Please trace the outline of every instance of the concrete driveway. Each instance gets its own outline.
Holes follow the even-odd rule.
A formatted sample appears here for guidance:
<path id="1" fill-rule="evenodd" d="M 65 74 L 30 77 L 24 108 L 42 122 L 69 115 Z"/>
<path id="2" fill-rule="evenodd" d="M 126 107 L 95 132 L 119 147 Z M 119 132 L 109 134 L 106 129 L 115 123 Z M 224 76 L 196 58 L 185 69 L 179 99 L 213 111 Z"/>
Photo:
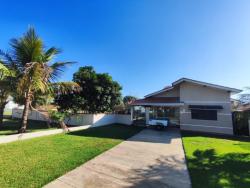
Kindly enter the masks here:
<path id="1" fill-rule="evenodd" d="M 46 186 L 46 188 L 73 188 L 71 187 L 80 188 L 111 188 L 134 187 L 143 187 L 141 188 L 154 187 L 159 188 L 164 187 L 187 188 L 191 187 L 190 180 L 185 161 L 184 153 L 180 133 L 178 129 L 169 129 L 165 131 L 157 131 L 149 129 L 145 129 L 138 134 L 125 141 L 108 151 L 100 155 L 72 171 L 57 179 Z"/>

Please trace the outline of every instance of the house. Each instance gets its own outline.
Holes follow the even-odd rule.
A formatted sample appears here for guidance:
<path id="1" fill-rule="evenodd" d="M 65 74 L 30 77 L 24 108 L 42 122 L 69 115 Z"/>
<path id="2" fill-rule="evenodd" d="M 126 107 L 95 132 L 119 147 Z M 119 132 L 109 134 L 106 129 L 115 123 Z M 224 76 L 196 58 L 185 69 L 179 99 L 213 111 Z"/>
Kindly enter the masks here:
<path id="1" fill-rule="evenodd" d="M 226 134 L 233 134 L 232 116 L 231 109 L 231 102 L 230 98 L 231 94 L 239 93 L 241 90 L 199 81 L 186 78 L 182 78 L 174 82 L 170 85 L 160 90 L 147 95 L 142 99 L 135 100 L 131 105 L 131 116 L 134 123 L 136 123 L 148 125 L 151 119 L 162 120 L 167 119 L 173 125 L 178 125 L 183 130 L 187 130 Z"/>

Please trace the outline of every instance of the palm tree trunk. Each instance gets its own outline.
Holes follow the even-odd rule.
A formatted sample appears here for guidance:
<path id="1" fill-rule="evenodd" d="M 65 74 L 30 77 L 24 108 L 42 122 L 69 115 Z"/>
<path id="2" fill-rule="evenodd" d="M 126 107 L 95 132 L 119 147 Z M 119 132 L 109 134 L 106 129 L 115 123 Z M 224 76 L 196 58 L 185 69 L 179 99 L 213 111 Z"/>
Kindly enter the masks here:
<path id="1" fill-rule="evenodd" d="M 5 104 L 1 104 L 3 105 L 0 105 L 0 127 L 1 129 L 3 125 L 3 121 L 4 113 L 3 115 L 4 112 Z"/>
<path id="2" fill-rule="evenodd" d="M 27 124 L 29 109 L 31 101 L 31 92 L 27 92 L 27 95 L 25 99 L 24 110 L 23 109 L 22 122 L 21 127 L 18 132 L 21 133 L 22 133 L 26 132 Z"/>

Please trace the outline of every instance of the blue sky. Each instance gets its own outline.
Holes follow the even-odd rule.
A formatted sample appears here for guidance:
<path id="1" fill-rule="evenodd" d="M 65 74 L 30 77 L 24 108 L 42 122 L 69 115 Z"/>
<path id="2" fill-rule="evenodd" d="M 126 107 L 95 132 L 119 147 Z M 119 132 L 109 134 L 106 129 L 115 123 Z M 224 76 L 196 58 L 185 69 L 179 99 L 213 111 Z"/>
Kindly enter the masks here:
<path id="1" fill-rule="evenodd" d="M 75 0 L 67 1 L 56 0 L 28 1 L 1 0 L 0 23 L 0 49 L 8 49 L 8 39 L 19 36 L 26 31 L 29 25 L 34 26 L 39 34 L 44 40 L 47 46 L 55 46 L 60 48 L 64 51 L 57 59 L 77 61 L 79 63 L 68 68 L 61 80 L 71 80 L 74 72 L 81 66 L 92 65 L 99 72 L 107 72 L 123 86 L 123 94 L 141 97 L 153 91 L 160 89 L 181 77 L 185 77 L 242 89 L 246 86 L 250 86 L 250 0 L 225 0 L 192 1 L 152 0 L 121 0 L 79 1 Z"/>

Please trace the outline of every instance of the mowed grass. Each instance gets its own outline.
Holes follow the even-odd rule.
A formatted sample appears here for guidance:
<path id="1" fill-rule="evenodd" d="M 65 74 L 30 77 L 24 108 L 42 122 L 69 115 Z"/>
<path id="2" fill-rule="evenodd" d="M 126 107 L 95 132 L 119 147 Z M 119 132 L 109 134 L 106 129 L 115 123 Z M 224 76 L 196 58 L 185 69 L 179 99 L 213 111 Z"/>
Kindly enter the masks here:
<path id="1" fill-rule="evenodd" d="M 249 188 L 250 186 L 250 139 L 246 138 L 239 139 L 226 137 L 220 138 L 216 136 L 202 135 L 193 133 L 183 132 L 182 134 L 185 151 L 188 164 L 188 168 L 190 173 L 193 188 Z"/>
<path id="2" fill-rule="evenodd" d="M 17 134 L 20 127 L 20 120 L 14 119 L 4 119 L 3 125 L 4 126 L 0 127 L 0 136 L 6 135 Z M 50 127 L 49 129 L 45 121 L 40 121 L 28 120 L 27 132 L 32 132 L 46 130 L 55 129 L 58 127 Z"/>
<path id="3" fill-rule="evenodd" d="M 10 110 L 5 110 L 4 113 L 5 116 L 11 116 L 12 114 L 12 110 L 8 109 Z"/>
<path id="4" fill-rule="evenodd" d="M 36 187 L 40 187 L 46 184 L 60 176 L 82 164 L 105 151 L 113 147 L 128 138 L 139 132 L 142 128 L 130 126 L 114 125 L 110 125 L 108 126 L 93 128 L 81 131 L 73 132 L 66 134 L 61 134 L 32 139 L 24 141 L 20 141 L 7 144 L 0 144 L 0 151 L 1 155 L 0 160 L 0 187 L 17 187 L 21 188 Z"/>

